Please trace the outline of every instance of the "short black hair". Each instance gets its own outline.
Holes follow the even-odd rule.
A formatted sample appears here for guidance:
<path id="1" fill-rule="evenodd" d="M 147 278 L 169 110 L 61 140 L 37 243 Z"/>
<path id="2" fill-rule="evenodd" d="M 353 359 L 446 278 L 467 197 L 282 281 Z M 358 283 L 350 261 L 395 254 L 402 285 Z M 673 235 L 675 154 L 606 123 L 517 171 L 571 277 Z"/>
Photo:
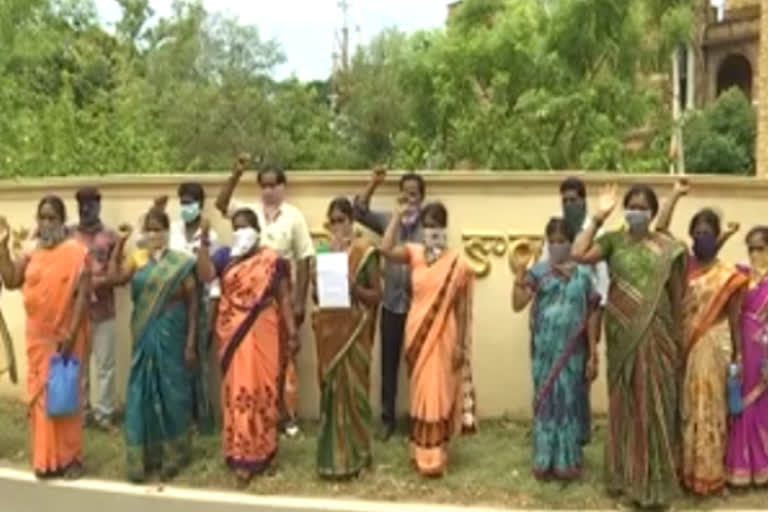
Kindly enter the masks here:
<path id="1" fill-rule="evenodd" d="M 625 194 L 623 201 L 623 206 L 626 208 L 632 198 L 638 195 L 642 195 L 646 200 L 651 211 L 651 216 L 654 217 L 657 215 L 659 207 L 658 198 L 654 190 L 649 186 L 645 184 L 635 184 Z"/>
<path id="2" fill-rule="evenodd" d="M 258 217 L 254 210 L 250 208 L 238 208 L 234 213 L 231 218 L 232 225 L 234 229 L 234 222 L 237 217 L 244 217 L 250 226 L 254 228 L 258 232 L 262 231 L 259 222 Z"/>
<path id="3" fill-rule="evenodd" d="M 768 244 L 768 226 L 760 225 L 752 228 L 747 234 L 745 238 L 745 243 L 748 243 L 749 239 L 758 234 L 763 238 L 764 243 Z"/>
<path id="4" fill-rule="evenodd" d="M 399 189 L 402 191 L 406 182 L 411 181 L 416 182 L 419 192 L 421 198 L 424 199 L 426 191 L 426 186 L 424 178 L 420 175 L 416 173 L 412 172 L 407 173 L 402 175 L 399 181 Z"/>
<path id="5" fill-rule="evenodd" d="M 204 189 L 200 183 L 194 182 L 184 182 L 179 185 L 177 192 L 178 198 L 180 199 L 185 196 L 188 196 L 193 198 L 199 202 L 202 207 L 205 201 L 205 193 Z"/>
<path id="6" fill-rule="evenodd" d="M 271 173 L 275 175 L 276 183 L 278 185 L 287 185 L 287 179 L 285 171 L 282 167 L 272 164 L 261 166 L 261 168 L 258 171 L 257 176 L 257 180 L 260 186 L 262 184 L 264 176 Z"/>
<path id="7" fill-rule="evenodd" d="M 65 223 L 67 219 L 66 208 L 64 203 L 62 199 L 57 195 L 50 194 L 45 196 L 39 201 L 37 209 L 37 215 L 39 218 L 42 208 L 46 205 L 50 205 L 54 210 L 57 216 L 58 216 L 62 223 Z"/>
<path id="8" fill-rule="evenodd" d="M 97 187 L 89 186 L 79 188 L 75 195 L 76 201 L 79 203 L 94 201 L 101 201 L 101 196 L 100 192 Z"/>
<path id="9" fill-rule="evenodd" d="M 705 208 L 698 211 L 692 218 L 689 225 L 689 229 L 688 233 L 692 237 L 696 226 L 701 223 L 709 225 L 716 237 L 719 237 L 721 232 L 721 223 L 720 216 L 711 208 Z"/>
<path id="10" fill-rule="evenodd" d="M 335 198 L 331 201 L 327 210 L 327 217 L 330 217 L 334 210 L 338 210 L 348 218 L 352 220 L 354 219 L 353 207 L 352 204 L 348 198 L 343 196 Z"/>
<path id="11" fill-rule="evenodd" d="M 422 224 L 428 218 L 433 220 L 442 227 L 447 227 L 448 219 L 448 212 L 444 205 L 440 201 L 436 201 L 427 204 L 421 209 L 420 220 Z"/>
<path id="12" fill-rule="evenodd" d="M 546 238 L 548 238 L 555 234 L 561 234 L 571 243 L 574 241 L 576 233 L 571 229 L 563 217 L 552 217 L 548 222 L 545 229 Z"/>
<path id="13" fill-rule="evenodd" d="M 586 189 L 585 185 L 582 180 L 576 177 L 569 177 L 561 182 L 559 191 L 561 195 L 568 191 L 575 191 L 580 198 L 585 199 L 586 197 Z"/>
<path id="14" fill-rule="evenodd" d="M 148 225 L 150 221 L 156 221 L 162 226 L 164 230 L 168 230 L 170 226 L 169 218 L 166 212 L 159 208 L 155 207 L 151 207 L 145 216 L 143 224 L 143 229 L 146 230 Z"/>

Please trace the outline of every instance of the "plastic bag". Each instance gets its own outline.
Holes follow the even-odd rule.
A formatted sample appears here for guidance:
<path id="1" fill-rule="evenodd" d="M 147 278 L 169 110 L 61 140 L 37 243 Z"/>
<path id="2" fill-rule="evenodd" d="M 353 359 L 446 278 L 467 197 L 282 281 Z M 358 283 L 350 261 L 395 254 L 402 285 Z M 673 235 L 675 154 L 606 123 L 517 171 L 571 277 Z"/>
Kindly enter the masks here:
<path id="1" fill-rule="evenodd" d="M 58 353 L 51 357 L 47 385 L 47 416 L 52 417 L 72 416 L 79 411 L 80 392 L 80 363 L 78 359 L 73 357 L 65 357 Z"/>

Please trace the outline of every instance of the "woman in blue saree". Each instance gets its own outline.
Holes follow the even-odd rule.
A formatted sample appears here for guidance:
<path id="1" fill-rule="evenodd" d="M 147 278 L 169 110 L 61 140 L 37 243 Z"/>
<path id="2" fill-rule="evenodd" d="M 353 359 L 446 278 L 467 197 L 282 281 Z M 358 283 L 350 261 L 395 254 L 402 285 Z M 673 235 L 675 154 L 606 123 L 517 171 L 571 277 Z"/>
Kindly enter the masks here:
<path id="1" fill-rule="evenodd" d="M 192 399 L 190 385 L 190 371 L 197 365 L 198 325 L 201 297 L 195 272 L 196 260 L 188 255 L 167 249 L 169 221 L 164 211 L 154 208 L 145 216 L 143 227 L 146 247 L 136 251 L 122 264 L 125 243 L 130 234 L 129 226 L 121 226 L 119 241 L 110 263 L 110 277 L 118 284 L 131 283 L 131 294 L 134 306 L 131 322 L 132 335 L 134 340 L 125 411 L 125 436 L 127 456 L 127 478 L 134 482 L 144 482 L 149 474 L 158 472 L 162 480 L 173 478 L 188 461 L 189 451 Z"/>
<path id="2" fill-rule="evenodd" d="M 593 286 L 592 266 L 575 264 L 569 255 L 574 236 L 563 219 L 553 217 L 545 227 L 550 256 L 547 261 L 539 262 L 526 272 L 527 261 L 530 254 L 521 254 L 520 261 L 516 261 L 516 279 L 513 291 L 513 308 L 517 313 L 532 302 L 530 316 L 532 369 L 534 385 L 533 474 L 540 479 L 551 478 L 570 480 L 580 477 L 583 465 L 582 442 L 587 423 L 583 411 L 588 398 L 589 383 L 596 377 L 598 360 L 596 348 L 599 332 L 598 304 L 600 298 Z"/>

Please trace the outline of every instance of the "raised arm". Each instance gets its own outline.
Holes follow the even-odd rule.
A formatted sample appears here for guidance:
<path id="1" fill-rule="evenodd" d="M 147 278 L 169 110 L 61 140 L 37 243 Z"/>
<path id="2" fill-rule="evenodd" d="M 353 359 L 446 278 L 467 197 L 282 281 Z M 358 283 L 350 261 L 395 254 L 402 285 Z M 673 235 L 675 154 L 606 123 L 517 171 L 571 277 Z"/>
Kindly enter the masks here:
<path id="1" fill-rule="evenodd" d="M 576 262 L 588 264 L 594 264 L 602 260 L 604 257 L 602 250 L 599 245 L 595 244 L 594 240 L 598 230 L 608 218 L 615 208 L 617 204 L 617 196 L 618 190 L 616 185 L 611 185 L 603 188 L 601 192 L 599 203 L 599 209 L 588 226 L 577 235 L 572 247 L 572 257 Z"/>
<path id="2" fill-rule="evenodd" d="M 371 179 L 361 193 L 356 196 L 353 203 L 355 219 L 359 222 L 379 235 L 383 235 L 389 222 L 390 218 L 386 215 L 379 212 L 375 212 L 370 209 L 370 201 L 375 192 L 378 188 L 386 179 L 386 170 L 382 168 L 375 168 Z"/>
<path id="3" fill-rule="evenodd" d="M 203 218 L 200 225 L 201 233 L 201 250 L 197 250 L 197 273 L 200 280 L 206 283 L 212 282 L 217 276 L 216 270 L 210 255 L 210 247 L 211 243 L 210 236 L 210 224 L 207 218 Z"/>
<path id="4" fill-rule="evenodd" d="M 531 257 L 531 253 L 523 251 L 515 251 L 512 255 L 513 268 L 515 277 L 512 294 L 512 308 L 514 312 L 519 312 L 526 308 L 533 297 L 534 292 L 527 280 L 527 266 Z"/>
<path id="5" fill-rule="evenodd" d="M 129 282 L 133 275 L 134 269 L 133 264 L 125 261 L 125 245 L 132 232 L 132 227 L 128 224 L 122 224 L 118 229 L 118 240 L 109 260 L 107 274 L 107 278 L 112 285 L 121 286 Z"/>
<path id="6" fill-rule="evenodd" d="M 402 197 L 398 203 L 398 207 L 393 214 L 380 243 L 379 251 L 382 256 L 392 262 L 405 264 L 409 262 L 409 257 L 407 249 L 403 245 L 396 246 L 396 241 L 398 230 L 400 226 L 405 205 Z"/>
<path id="7" fill-rule="evenodd" d="M 689 193 L 690 187 L 688 180 L 684 178 L 677 181 L 674 186 L 672 194 L 667 201 L 662 204 L 656 223 L 655 230 L 659 232 L 669 233 L 669 229 L 672 219 L 674 211 L 678 202 L 681 198 Z"/>
<path id="8" fill-rule="evenodd" d="M 9 247 L 9 243 L 11 231 L 7 221 L 4 217 L 0 217 L 0 273 L 4 286 L 8 289 L 15 289 L 20 288 L 24 280 L 24 272 L 25 260 L 21 258 L 14 258 Z"/>
<path id="9" fill-rule="evenodd" d="M 737 222 L 728 222 L 727 225 L 726 230 L 722 232 L 718 238 L 717 243 L 717 250 L 719 251 L 731 237 L 737 233 L 740 229 L 740 224 Z"/>
<path id="10" fill-rule="evenodd" d="M 229 207 L 233 193 L 248 165 L 251 160 L 251 156 L 246 153 L 241 153 L 237 158 L 231 174 L 224 186 L 220 191 L 216 199 L 215 204 L 216 209 L 225 217 L 229 217 Z"/>

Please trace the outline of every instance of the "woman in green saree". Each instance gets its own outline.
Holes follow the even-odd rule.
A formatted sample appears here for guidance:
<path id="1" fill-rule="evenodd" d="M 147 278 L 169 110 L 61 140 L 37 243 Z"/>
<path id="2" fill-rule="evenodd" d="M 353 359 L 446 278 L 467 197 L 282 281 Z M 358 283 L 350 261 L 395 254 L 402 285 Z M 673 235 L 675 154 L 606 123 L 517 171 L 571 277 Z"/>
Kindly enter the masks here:
<path id="1" fill-rule="evenodd" d="M 317 453 L 317 464 L 319 476 L 333 478 L 344 478 L 357 476 L 361 470 L 371 463 L 372 412 L 369 397 L 369 376 L 377 307 L 381 296 L 379 263 L 376 251 L 370 241 L 353 234 L 353 207 L 348 199 L 342 197 L 332 200 L 328 210 L 328 221 L 331 232 L 331 242 L 320 244 L 317 253 L 342 252 L 347 253 L 350 276 L 351 307 L 343 309 L 327 309 L 316 306 L 312 320 L 316 342 L 321 393 L 321 422 Z"/>
<path id="2" fill-rule="evenodd" d="M 617 205 L 616 186 L 609 187 L 601 193 L 599 210 L 588 227 L 578 235 L 573 247 L 573 256 L 577 261 L 593 264 L 604 259 L 608 264 L 612 277 L 605 323 L 608 363 L 609 425 L 606 447 L 605 473 L 609 492 L 622 493 L 640 507 L 664 507 L 679 491 L 678 473 L 681 453 L 679 397 L 684 361 L 682 322 L 682 299 L 685 275 L 685 247 L 664 233 L 650 231 L 649 225 L 658 211 L 658 199 L 650 186 L 634 185 L 623 198 L 627 230 L 609 232 L 594 241 L 595 234 Z"/>
<path id="3" fill-rule="evenodd" d="M 131 294 L 134 306 L 131 322 L 132 335 L 134 339 L 125 410 L 125 439 L 127 447 L 127 478 L 136 483 L 145 481 L 150 472 L 158 472 L 162 480 L 173 478 L 188 461 L 192 402 L 190 385 L 190 373 L 197 361 L 198 325 L 201 297 L 195 272 L 196 260 L 188 255 L 167 249 L 169 222 L 167 215 L 159 209 L 152 209 L 145 217 L 143 223 L 146 248 L 135 251 L 126 263 L 122 262 L 125 243 L 130 234 L 130 226 L 120 226 L 120 239 L 111 259 L 109 273 L 112 280 L 118 284 L 131 283 Z"/>

